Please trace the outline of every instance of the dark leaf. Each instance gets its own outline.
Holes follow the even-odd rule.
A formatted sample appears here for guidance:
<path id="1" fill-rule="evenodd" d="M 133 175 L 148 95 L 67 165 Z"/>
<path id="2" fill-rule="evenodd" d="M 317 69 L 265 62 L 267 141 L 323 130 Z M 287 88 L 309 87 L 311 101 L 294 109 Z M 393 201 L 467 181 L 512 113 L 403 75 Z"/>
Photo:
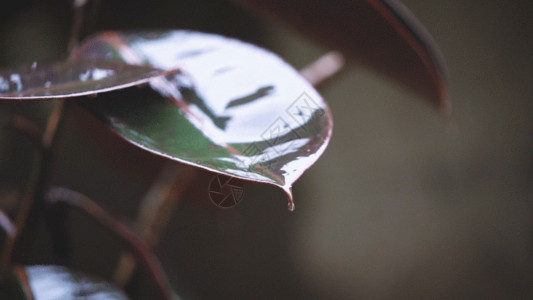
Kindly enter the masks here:
<path id="1" fill-rule="evenodd" d="M 345 0 L 331 1 L 309 0 L 233 0 L 257 9 L 278 20 L 284 21 L 296 29 L 313 38 L 326 47 L 343 51 L 345 55 L 368 67 L 386 75 L 410 88 L 424 97 L 437 103 L 446 112 L 449 108 L 449 102 L 442 57 L 436 45 L 424 27 L 403 4 L 396 0 Z"/>
<path id="2" fill-rule="evenodd" d="M 160 94 L 149 91 L 126 91 L 122 98 L 116 95 L 84 101 L 87 108 L 95 114 L 125 139 L 146 150 L 177 161 L 243 179 L 273 184 L 282 188 L 289 197 L 292 210 L 291 184 L 308 168 L 315 162 L 325 149 L 332 131 L 332 120 L 327 106 L 317 92 L 291 67 L 278 57 L 262 49 L 236 40 L 214 35 L 185 31 L 165 32 L 121 33 L 109 32 L 98 35 L 84 42 L 72 55 L 73 59 L 97 59 L 101 57 L 110 57 L 133 64 L 147 64 L 154 67 L 168 70 L 179 68 L 180 72 L 174 75 L 152 79 L 149 84 Z"/>
<path id="3" fill-rule="evenodd" d="M 18 266 L 14 267 L 13 271 L 7 275 L 0 288 L 0 299 L 21 300 L 58 300 L 62 299 L 77 300 L 113 300 L 117 299 L 124 300 L 128 299 L 122 292 L 108 283 L 94 279 L 76 272 L 73 272 L 64 267 L 48 265 L 22 267 Z"/>
<path id="4" fill-rule="evenodd" d="M 108 62 L 97 60 L 77 60 L 73 61 L 45 64 L 33 64 L 10 70 L 0 70 L 0 99 L 29 100 L 73 97 L 100 93 L 146 83 L 150 78 L 174 72 L 172 71 L 163 71 L 146 66 L 135 66 L 117 62 Z"/>

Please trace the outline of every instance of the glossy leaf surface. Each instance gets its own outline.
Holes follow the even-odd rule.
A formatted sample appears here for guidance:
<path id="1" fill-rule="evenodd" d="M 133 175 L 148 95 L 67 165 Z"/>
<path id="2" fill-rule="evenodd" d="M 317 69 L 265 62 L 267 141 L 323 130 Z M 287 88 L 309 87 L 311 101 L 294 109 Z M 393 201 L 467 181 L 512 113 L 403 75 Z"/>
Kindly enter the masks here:
<path id="1" fill-rule="evenodd" d="M 291 185 L 308 168 L 315 162 L 325 149 L 331 135 L 332 121 L 328 108 L 318 93 L 291 67 L 275 55 L 257 47 L 236 40 L 214 35 L 187 31 L 124 33 L 106 32 L 87 40 L 72 54 L 72 59 L 106 57 L 134 64 L 143 64 L 168 70 L 178 67 L 181 71 L 174 75 L 150 80 L 150 86 L 159 93 L 148 90 L 131 90 L 84 101 L 85 106 L 124 138 L 134 144 L 156 154 L 188 164 L 235 177 L 277 185 L 286 192 L 290 200 L 289 208 L 293 210 Z"/>
<path id="2" fill-rule="evenodd" d="M 449 102 L 445 76 L 443 60 L 436 44 L 423 26 L 401 2 L 396 0 L 343 0 L 331 1 L 309 0 L 233 0 L 244 5 L 253 7 L 275 19 L 283 21 L 304 34 L 313 38 L 327 48 L 341 51 L 361 64 L 377 71 L 408 87 L 424 97 L 438 104 L 445 111 L 449 109 Z"/>
<path id="3" fill-rule="evenodd" d="M 124 300 L 128 299 L 125 294 L 110 284 L 86 276 L 69 270 L 66 267 L 46 265 L 22 267 L 16 266 L 4 281 L 0 290 L 0 298 L 14 300 L 55 300 L 59 299 L 84 300 Z"/>
<path id="4" fill-rule="evenodd" d="M 100 93 L 145 83 L 152 77 L 168 74 L 169 70 L 163 71 L 147 66 L 138 66 L 115 63 L 98 60 L 78 60 L 73 61 L 45 64 L 36 63 L 9 70 L 0 70 L 0 99 L 29 100 L 73 97 Z"/>

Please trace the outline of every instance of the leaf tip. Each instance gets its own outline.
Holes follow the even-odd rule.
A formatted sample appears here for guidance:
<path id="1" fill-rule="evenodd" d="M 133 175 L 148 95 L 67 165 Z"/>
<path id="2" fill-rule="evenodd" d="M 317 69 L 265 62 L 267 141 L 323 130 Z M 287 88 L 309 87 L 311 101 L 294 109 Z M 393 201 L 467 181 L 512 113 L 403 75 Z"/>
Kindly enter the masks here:
<path id="1" fill-rule="evenodd" d="M 283 191 L 284 191 L 287 196 L 288 204 L 288 209 L 291 213 L 292 212 L 295 210 L 295 206 L 294 199 L 292 192 L 292 188 L 289 186 L 282 186 Z"/>

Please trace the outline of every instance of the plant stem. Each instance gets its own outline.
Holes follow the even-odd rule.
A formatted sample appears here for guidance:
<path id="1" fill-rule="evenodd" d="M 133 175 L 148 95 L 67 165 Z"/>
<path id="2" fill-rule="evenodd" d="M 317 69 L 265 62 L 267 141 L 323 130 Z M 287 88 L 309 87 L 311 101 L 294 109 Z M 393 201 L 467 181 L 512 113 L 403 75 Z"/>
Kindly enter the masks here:
<path id="1" fill-rule="evenodd" d="M 77 208 L 88 214 L 104 227 L 110 230 L 122 240 L 128 247 L 138 260 L 146 269 L 154 281 L 157 287 L 165 299 L 170 300 L 174 300 L 178 299 L 168 282 L 166 275 L 157 258 L 148 245 L 134 232 L 125 225 L 112 217 L 96 203 L 89 198 L 77 192 L 64 188 L 51 188 L 46 195 L 46 198 L 50 204 L 63 203 Z"/>
<path id="2" fill-rule="evenodd" d="M 194 183 L 197 178 L 199 173 L 197 169 L 193 167 L 174 163 L 169 163 L 164 166 L 159 175 L 141 202 L 136 225 L 142 239 L 152 248 L 156 247 L 163 233 L 166 229 L 170 220 L 183 196 L 189 187 Z M 114 282 L 119 286 L 126 286 L 129 282 L 135 270 L 136 266 L 135 261 L 130 253 L 122 253 L 120 257 L 118 265 L 114 275 Z"/>
<path id="3" fill-rule="evenodd" d="M 66 105 L 66 101 L 58 101 L 48 119 L 47 124 L 45 130 L 43 134 L 43 146 L 46 150 L 50 151 L 56 139 L 58 129 L 63 119 L 64 114 Z"/>
<path id="4" fill-rule="evenodd" d="M 337 73 L 343 68 L 344 64 L 344 57 L 339 52 L 335 51 L 331 51 L 323 55 L 312 63 L 300 70 L 300 74 L 310 83 L 315 86 L 319 85 L 323 83 Z"/>
<path id="5" fill-rule="evenodd" d="M 0 263 L 2 267 L 6 267 L 11 263 L 12 259 L 20 260 L 24 260 L 30 247 L 32 243 L 32 239 L 38 223 L 37 217 L 42 216 L 41 211 L 44 211 L 42 200 L 45 188 L 48 180 L 53 159 L 53 151 L 57 138 L 57 133 L 64 118 L 66 101 L 60 101 L 56 103 L 54 108 L 48 119 L 44 132 L 40 135 L 31 122 L 25 122 L 27 119 L 12 119 L 10 123 L 11 127 L 18 129 L 25 133 L 33 139 L 39 142 L 40 149 L 30 176 L 29 184 L 23 196 L 21 205 L 16 220 L 16 234 L 14 238 L 7 241 Z M 78 42 L 83 23 L 84 8 L 89 0 L 73 0 L 73 21 L 67 49 L 69 51 L 73 49 Z M 15 248 L 20 249 L 13 258 L 13 253 Z"/>
<path id="6" fill-rule="evenodd" d="M 73 5 L 73 21 L 67 50 L 69 51 L 73 50 L 79 40 L 80 35 L 83 23 L 84 15 L 84 9 L 87 4 L 88 0 L 73 0 L 72 7 Z"/>
<path id="7" fill-rule="evenodd" d="M 4 128 L 8 128 L 13 129 L 21 133 L 27 137 L 37 148 L 42 148 L 42 138 L 43 134 L 40 128 L 32 121 L 23 116 L 18 115 L 14 115 L 9 117 L 6 122 L 1 126 Z"/>
<path id="8" fill-rule="evenodd" d="M 15 275 L 16 273 L 16 278 L 17 278 L 26 297 L 26 300 L 35 300 L 35 296 L 34 295 L 30 284 L 28 275 L 23 267 L 16 265 L 18 266 L 14 266 L 12 270 Z"/>
<path id="9" fill-rule="evenodd" d="M 52 165 L 55 145 L 57 140 L 58 132 L 63 122 L 66 108 L 66 100 L 56 102 L 53 110 L 48 119 L 45 130 L 42 134 L 35 124 L 23 117 L 15 116 L 9 120 L 8 126 L 18 130 L 22 132 L 28 136 L 40 147 L 30 176 L 29 183 L 23 196 L 17 217 L 15 223 L 15 236 L 7 241 L 4 247 L 0 263 L 3 268 L 7 268 L 13 259 L 20 261 L 24 260 L 31 245 L 38 220 L 44 210 L 43 199 L 45 188 L 48 182 Z M 83 23 L 84 10 L 89 0 L 73 0 L 73 23 L 69 39 L 67 51 L 71 51 L 75 47 L 79 39 Z M 15 254 L 13 249 L 20 249 Z M 65 216 L 61 214 L 60 216 L 63 220 Z M 65 232 L 65 230 L 61 230 L 60 234 Z M 52 231 L 52 235 L 56 234 Z"/>
<path id="10" fill-rule="evenodd" d="M 19 261 L 24 261 L 28 250 L 32 244 L 33 234 L 36 230 L 37 221 L 37 217 L 40 216 L 43 209 L 42 200 L 45 188 L 49 178 L 53 157 L 53 149 L 56 143 L 58 130 L 64 118 L 65 101 L 61 101 L 56 103 L 53 111 L 50 115 L 44 132 L 42 136 L 40 150 L 37 155 L 36 161 L 32 170 L 30 177 L 30 182 L 23 197 L 20 209 L 15 222 L 16 234 L 14 238 L 7 241 L 2 257 L 1 265 L 5 268 L 10 264 L 12 259 Z M 14 254 L 15 247 L 20 250 Z"/>

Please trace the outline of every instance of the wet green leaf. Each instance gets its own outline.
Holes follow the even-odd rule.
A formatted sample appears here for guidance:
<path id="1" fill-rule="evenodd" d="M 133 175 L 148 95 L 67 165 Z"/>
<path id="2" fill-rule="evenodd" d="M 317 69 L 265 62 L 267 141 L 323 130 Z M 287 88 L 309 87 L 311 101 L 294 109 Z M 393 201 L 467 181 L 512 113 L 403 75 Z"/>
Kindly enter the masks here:
<path id="1" fill-rule="evenodd" d="M 124 300 L 128 299 L 125 294 L 110 284 L 99 280 L 94 279 L 76 272 L 73 272 L 64 267 L 47 265 L 25 266 L 16 266 L 11 272 L 7 273 L 5 278 L 0 287 L 0 299 L 21 300 L 27 300 L 31 299 L 40 300 L 58 300 L 62 299 L 77 300 Z"/>
<path id="2" fill-rule="evenodd" d="M 146 83 L 150 78 L 167 74 L 172 71 L 164 71 L 146 66 L 135 66 L 122 63 L 97 60 L 73 60 L 73 61 L 44 64 L 35 63 L 10 70 L 0 70 L 0 99 L 23 100 L 32 100 L 58 98 L 66 98 L 87 95 L 91 96 L 100 93 Z"/>
<path id="3" fill-rule="evenodd" d="M 179 68 L 180 72 L 171 76 L 152 79 L 149 85 L 159 93 L 148 90 L 129 90 L 84 101 L 85 106 L 121 136 L 132 143 L 146 150 L 171 159 L 219 173 L 245 179 L 277 185 L 286 192 L 292 204 L 291 186 L 323 153 L 331 136 L 332 120 L 327 106 L 317 92 L 295 70 L 274 54 L 249 44 L 216 35 L 185 31 L 120 33 L 108 32 L 97 35 L 83 42 L 72 55 L 72 59 L 96 59 L 104 57 L 129 63 L 147 65 L 166 70 Z"/>

